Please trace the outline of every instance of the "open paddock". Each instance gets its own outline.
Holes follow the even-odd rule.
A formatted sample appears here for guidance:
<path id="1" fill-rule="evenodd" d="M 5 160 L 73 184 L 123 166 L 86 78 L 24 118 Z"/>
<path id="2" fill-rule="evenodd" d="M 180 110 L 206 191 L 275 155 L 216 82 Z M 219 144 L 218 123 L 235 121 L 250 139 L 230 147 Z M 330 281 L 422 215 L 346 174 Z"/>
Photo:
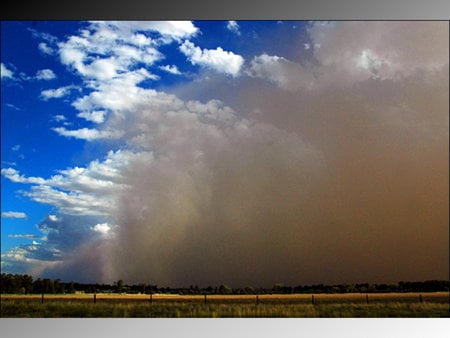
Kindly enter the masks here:
<path id="1" fill-rule="evenodd" d="M 166 318 L 180 317 L 187 318 L 229 317 L 266 318 L 286 317 L 290 318 L 299 317 L 449 317 L 449 292 L 435 292 L 431 293 L 388 293 L 366 294 L 337 294 L 235 295 L 205 295 L 195 295 L 139 294 L 79 294 L 57 295 L 37 295 L 2 295 L 1 302 L 1 317 L 23 317 L 54 318 L 65 317 L 80 318 L 84 317 L 97 318 L 103 317 L 114 318 L 123 318 L 130 317 L 145 318 L 149 317 Z"/>
<path id="2" fill-rule="evenodd" d="M 203 295 L 154 294 L 105 294 L 101 293 L 93 294 L 88 293 L 72 294 L 44 294 L 44 301 L 67 301 L 90 302 L 124 302 L 185 302 L 204 303 L 205 299 L 207 303 L 267 303 L 272 304 L 276 303 L 283 304 L 310 303 L 318 304 L 321 303 L 339 303 L 406 302 L 420 302 L 449 303 L 450 297 L 449 292 L 441 292 L 421 293 L 416 292 L 412 293 L 361 293 L 329 294 L 272 294 L 250 295 L 225 295 L 213 294 Z M 34 295 L 1 295 L 2 302 L 10 300 L 21 301 L 42 301 L 42 295 L 32 294 Z"/>

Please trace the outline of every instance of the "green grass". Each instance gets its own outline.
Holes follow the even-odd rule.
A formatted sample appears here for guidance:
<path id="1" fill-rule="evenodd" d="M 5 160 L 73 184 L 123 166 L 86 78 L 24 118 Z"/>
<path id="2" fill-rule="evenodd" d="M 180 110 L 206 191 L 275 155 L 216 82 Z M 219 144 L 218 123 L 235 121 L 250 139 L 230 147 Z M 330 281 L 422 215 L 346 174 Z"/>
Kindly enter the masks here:
<path id="1" fill-rule="evenodd" d="M 1 305 L 1 317 L 26 317 L 49 318 L 125 318 L 129 317 L 140 318 L 156 317 L 161 318 L 172 318 L 176 317 L 187 318 L 230 317 L 234 318 L 245 317 L 249 318 L 262 317 L 270 318 L 283 317 L 322 317 L 326 318 L 335 317 L 341 318 L 346 317 L 373 317 L 377 318 L 392 317 L 449 317 L 449 305 L 444 303 L 433 303 L 429 302 L 417 303 L 394 302 L 366 304 L 358 303 L 333 303 L 312 305 L 312 304 L 257 304 L 227 303 L 206 304 L 193 302 L 157 302 L 152 304 L 137 302 L 92 303 L 76 301 L 48 301 L 42 304 L 38 301 L 2 300 Z"/>

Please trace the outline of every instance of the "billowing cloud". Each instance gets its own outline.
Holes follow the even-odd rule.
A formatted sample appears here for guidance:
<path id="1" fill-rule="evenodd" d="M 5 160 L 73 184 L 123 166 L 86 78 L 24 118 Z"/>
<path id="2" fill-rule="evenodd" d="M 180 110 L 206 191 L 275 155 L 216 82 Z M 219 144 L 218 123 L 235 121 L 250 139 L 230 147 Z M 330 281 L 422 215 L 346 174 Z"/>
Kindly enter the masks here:
<path id="1" fill-rule="evenodd" d="M 216 71 L 234 76 L 238 76 L 244 61 L 243 57 L 230 51 L 224 51 L 220 46 L 215 49 L 202 49 L 191 42 L 187 40 L 180 46 L 180 51 L 187 56 L 190 62 L 195 65 L 198 65 L 212 69 Z"/>
<path id="2" fill-rule="evenodd" d="M 37 177 L 26 177 L 22 175 L 20 175 L 19 171 L 13 168 L 4 168 L 6 169 L 1 169 L 1 174 L 12 181 L 12 182 L 21 183 L 41 184 L 45 182 L 45 180 L 41 178 Z"/>
<path id="3" fill-rule="evenodd" d="M 291 284 L 366 282 L 394 282 L 400 280 L 445 279 L 448 274 L 448 91 L 448 23 L 442 22 L 338 22 L 330 24 L 312 24 L 308 31 L 313 60 L 301 63 L 276 55 L 261 54 L 253 57 L 244 73 L 242 61 L 229 51 L 200 49 L 181 35 L 166 34 L 165 39 L 183 42 L 180 48 L 192 63 L 234 76 L 232 85 L 223 89 L 229 76 L 180 85 L 172 94 L 138 86 L 150 74 L 146 69 L 132 68 L 133 50 L 117 50 L 117 35 L 126 36 L 145 48 L 165 42 L 143 37 L 135 26 L 96 24 L 60 45 L 62 62 L 70 66 L 85 80 L 92 80 L 91 92 L 79 96 L 72 104 L 82 118 L 93 118 L 98 111 L 98 129 L 57 130 L 62 135 L 73 137 L 92 134 L 91 142 L 107 142 L 97 133 L 121 130 L 115 141 L 123 150 L 111 151 L 103 160 L 93 161 L 83 167 L 68 168 L 49 178 L 28 177 L 11 168 L 2 169 L 2 175 L 14 182 L 33 185 L 25 194 L 33 200 L 54 206 L 58 213 L 43 220 L 38 227 L 48 239 L 39 246 L 49 251 L 34 250 L 36 245 L 11 251 L 5 261 L 25 262 L 25 257 L 42 258 L 41 270 L 47 275 L 89 280 L 143 282 L 174 286 L 196 284 L 200 285 L 269 286 L 276 282 Z M 90 54 L 103 52 L 108 63 L 111 48 L 124 59 L 110 67 L 115 71 L 103 78 L 83 72 L 94 62 Z M 94 36 L 98 46 L 90 50 Z"/>
<path id="4" fill-rule="evenodd" d="M 66 41 L 58 44 L 62 64 L 73 67 L 81 76 L 100 81 L 108 81 L 119 76 L 123 73 L 126 73 L 137 64 L 144 64 L 148 67 L 164 57 L 157 49 L 161 44 L 167 44 L 175 40 L 189 37 L 195 34 L 198 30 L 191 22 L 178 21 L 172 22 L 145 22 L 135 21 L 131 22 L 123 21 L 111 22 L 92 22 L 86 29 L 82 30 L 80 35 L 73 35 Z M 161 37 L 153 39 L 142 34 L 141 32 L 154 32 L 159 33 Z M 146 78 L 155 78 L 155 75 L 145 72 Z"/>
<path id="5" fill-rule="evenodd" d="M 2 218 L 16 218 L 18 219 L 23 218 L 27 218 L 27 217 L 26 213 L 22 212 L 8 211 L 4 212 L 2 212 L 1 215 Z"/>
<path id="6" fill-rule="evenodd" d="M 109 214 L 116 206 L 117 194 L 121 191 L 127 188 L 123 178 L 123 170 L 133 161 L 137 158 L 148 161 L 152 161 L 152 154 L 145 152 L 135 153 L 128 151 L 119 151 L 114 152 L 110 151 L 103 161 L 96 160 L 91 162 L 85 167 L 77 167 L 64 170 L 60 170 L 58 174 L 47 179 L 40 177 L 27 177 L 21 174 L 16 169 L 10 168 L 2 169 L 1 174 L 13 182 L 27 184 L 32 184 L 31 191 L 22 192 L 35 201 L 57 207 L 61 213 L 68 215 L 79 215 L 83 216 L 87 215 L 104 216 Z M 49 215 L 48 220 L 54 222 L 60 221 L 56 215 Z"/>

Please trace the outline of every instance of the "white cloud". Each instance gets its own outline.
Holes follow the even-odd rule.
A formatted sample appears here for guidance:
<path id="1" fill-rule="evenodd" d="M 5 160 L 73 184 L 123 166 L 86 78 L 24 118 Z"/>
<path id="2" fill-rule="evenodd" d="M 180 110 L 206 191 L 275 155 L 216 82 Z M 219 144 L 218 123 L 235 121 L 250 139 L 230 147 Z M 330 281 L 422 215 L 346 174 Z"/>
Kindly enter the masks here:
<path id="1" fill-rule="evenodd" d="M 123 132 L 119 130 L 111 130 L 113 129 L 101 130 L 84 128 L 73 130 L 69 130 L 63 127 L 52 128 L 52 130 L 56 132 L 60 135 L 67 137 L 71 137 L 85 140 L 90 141 L 98 139 L 117 139 L 123 136 Z"/>
<path id="2" fill-rule="evenodd" d="M 63 115 L 57 114 L 59 115 L 56 115 L 53 117 L 54 121 L 59 122 L 63 122 L 67 120 L 67 118 Z"/>
<path id="3" fill-rule="evenodd" d="M 44 90 L 41 93 L 41 99 L 45 101 L 46 101 L 53 98 L 60 98 L 68 95 L 72 89 L 77 88 L 74 86 L 65 86 L 56 89 L 52 89 Z"/>
<path id="4" fill-rule="evenodd" d="M 1 78 L 13 78 L 13 71 L 9 70 L 2 62 L 1 64 Z"/>
<path id="5" fill-rule="evenodd" d="M 50 69 L 41 69 L 43 70 L 39 70 L 36 75 L 36 79 L 41 80 L 50 80 L 56 78 L 56 76 L 52 70 Z"/>
<path id="6" fill-rule="evenodd" d="M 26 213 L 22 212 L 6 211 L 8 212 L 2 212 L 1 214 L 2 218 L 27 218 L 27 217 Z"/>
<path id="7" fill-rule="evenodd" d="M 15 152 L 20 150 L 21 146 L 18 144 L 14 146 L 10 149 L 13 151 L 15 151 Z"/>
<path id="8" fill-rule="evenodd" d="M 58 174 L 46 179 L 39 177 L 25 177 L 13 168 L 2 169 L 1 174 L 14 183 L 34 184 L 30 191 L 24 192 L 25 195 L 38 202 L 54 206 L 63 214 L 76 215 L 93 215 L 102 216 L 109 215 L 113 209 L 117 199 L 127 186 L 124 182 L 123 173 L 130 163 L 138 160 L 151 162 L 153 157 L 151 152 L 142 152 L 120 151 L 110 151 L 103 161 L 96 160 L 89 163 L 88 167 L 75 167 L 64 170 L 60 170 Z M 57 222 L 62 219 L 54 215 L 48 215 L 49 222 Z"/>
<path id="9" fill-rule="evenodd" d="M 49 214 L 51 215 L 48 215 L 49 220 L 53 222 L 56 222 L 60 220 L 56 215 L 55 215 Z"/>
<path id="10" fill-rule="evenodd" d="M 240 70 L 244 62 L 244 60 L 242 56 L 234 54 L 233 52 L 225 51 L 220 47 L 216 49 L 202 49 L 196 46 L 190 41 L 186 40 L 180 47 L 180 51 L 187 56 L 189 61 L 193 64 L 203 66 L 219 72 L 231 75 L 235 77 L 239 75 Z"/>
<path id="11" fill-rule="evenodd" d="M 131 31 L 131 32 L 140 31 L 152 31 L 157 32 L 164 36 L 166 36 L 177 39 L 189 37 L 194 35 L 198 32 L 198 28 L 194 26 L 191 21 L 111 21 L 104 23 L 96 23 L 102 25 L 106 25 L 114 27 L 120 30 Z"/>
<path id="12" fill-rule="evenodd" d="M 6 169 L 1 169 L 1 174 L 13 182 L 18 183 L 23 183 L 40 184 L 44 184 L 45 180 L 39 177 L 26 177 L 24 176 L 19 174 L 19 173 L 16 169 L 12 168 L 4 168 Z"/>
<path id="13" fill-rule="evenodd" d="M 90 121 L 99 124 L 103 123 L 105 120 L 106 111 L 93 111 L 91 112 L 82 112 L 77 114 L 78 117 L 83 118 L 88 121 Z"/>
<path id="14" fill-rule="evenodd" d="M 160 32 L 166 37 L 172 37 L 179 38 L 189 36 L 196 32 L 196 28 L 189 22 L 185 23 L 181 22 L 175 23 L 165 22 L 145 22 L 110 21 L 106 22 L 94 22 L 77 36 L 71 36 L 64 42 L 58 44 L 62 63 L 72 67 L 84 77 L 102 82 L 108 81 L 118 76 L 132 71 L 138 63 L 143 63 L 148 67 L 164 57 L 156 48 L 161 42 L 145 36 L 141 32 L 155 31 Z M 155 78 L 155 76 L 147 72 L 148 78 Z M 171 42 L 170 38 L 165 43 Z"/>
<path id="15" fill-rule="evenodd" d="M 153 99 L 156 94 L 155 90 L 146 90 L 137 86 L 138 83 L 151 76 L 145 69 L 141 69 L 124 74 L 117 78 L 112 79 L 106 82 L 102 82 L 96 87 L 96 91 L 90 93 L 90 94 L 80 98 L 73 102 L 73 106 L 80 111 L 91 111 L 104 110 L 117 112 L 123 110 L 128 111 L 136 109 L 136 106 L 147 100 Z"/>
<path id="16" fill-rule="evenodd" d="M 158 67 L 162 70 L 175 75 L 180 75 L 181 73 L 177 67 L 176 65 L 166 65 Z"/>
<path id="17" fill-rule="evenodd" d="M 267 80 L 286 90 L 295 91 L 302 87 L 305 88 L 311 88 L 315 83 L 313 74 L 310 69 L 305 68 L 299 64 L 292 62 L 282 57 L 263 54 L 255 57 L 251 62 L 250 67 L 247 71 L 247 74 L 251 76 Z"/>
<path id="18" fill-rule="evenodd" d="M 54 206 L 63 214 L 76 215 L 106 215 L 110 212 L 112 207 L 110 197 L 106 196 L 102 198 L 93 194 L 76 191 L 71 191 L 67 192 L 45 185 L 41 185 L 37 186 L 33 186 L 30 192 L 25 192 L 24 194 L 37 202 Z"/>
<path id="19" fill-rule="evenodd" d="M 236 21 L 228 21 L 227 25 L 227 29 L 234 33 L 238 35 L 241 35 L 241 32 L 239 30 L 239 26 Z"/>
<path id="20" fill-rule="evenodd" d="M 11 234 L 7 236 L 9 237 L 7 238 L 19 238 L 33 240 L 40 239 L 42 238 L 33 234 Z"/>
<path id="21" fill-rule="evenodd" d="M 54 52 L 53 48 L 52 48 L 45 43 L 46 42 L 40 42 L 38 46 L 39 50 L 45 54 L 52 55 Z"/>
<path id="22" fill-rule="evenodd" d="M 93 231 L 101 234 L 102 235 L 107 235 L 112 230 L 111 226 L 107 223 L 100 223 L 91 228 L 92 230 Z"/>

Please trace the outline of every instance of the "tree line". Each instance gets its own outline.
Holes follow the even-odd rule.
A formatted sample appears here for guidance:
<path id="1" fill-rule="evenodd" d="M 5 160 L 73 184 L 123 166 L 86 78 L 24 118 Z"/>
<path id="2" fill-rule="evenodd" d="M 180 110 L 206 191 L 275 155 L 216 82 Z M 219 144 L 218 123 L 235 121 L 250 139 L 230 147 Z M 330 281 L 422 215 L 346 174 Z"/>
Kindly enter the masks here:
<path id="1" fill-rule="evenodd" d="M 159 287 L 155 285 L 143 283 L 135 284 L 127 284 L 123 280 L 119 280 L 112 285 L 108 284 L 95 284 L 71 282 L 64 282 L 59 279 L 40 278 L 33 280 L 32 276 L 19 274 L 8 274 L 2 273 L 0 280 L 0 293 L 5 294 L 60 294 L 80 292 L 89 293 L 120 293 L 149 294 L 154 293 L 196 295 L 209 294 L 280 294 L 303 293 L 374 293 L 397 292 L 425 292 L 450 291 L 450 281 L 440 280 L 432 280 L 411 282 L 403 281 L 393 284 L 371 284 L 367 283 L 324 285 L 325 284 L 308 285 L 288 286 L 278 283 L 269 288 L 257 288 L 249 286 L 237 288 L 233 288 L 226 285 L 202 287 L 202 289 L 196 285 L 191 285 L 188 287 L 174 288 L 170 287 Z"/>

